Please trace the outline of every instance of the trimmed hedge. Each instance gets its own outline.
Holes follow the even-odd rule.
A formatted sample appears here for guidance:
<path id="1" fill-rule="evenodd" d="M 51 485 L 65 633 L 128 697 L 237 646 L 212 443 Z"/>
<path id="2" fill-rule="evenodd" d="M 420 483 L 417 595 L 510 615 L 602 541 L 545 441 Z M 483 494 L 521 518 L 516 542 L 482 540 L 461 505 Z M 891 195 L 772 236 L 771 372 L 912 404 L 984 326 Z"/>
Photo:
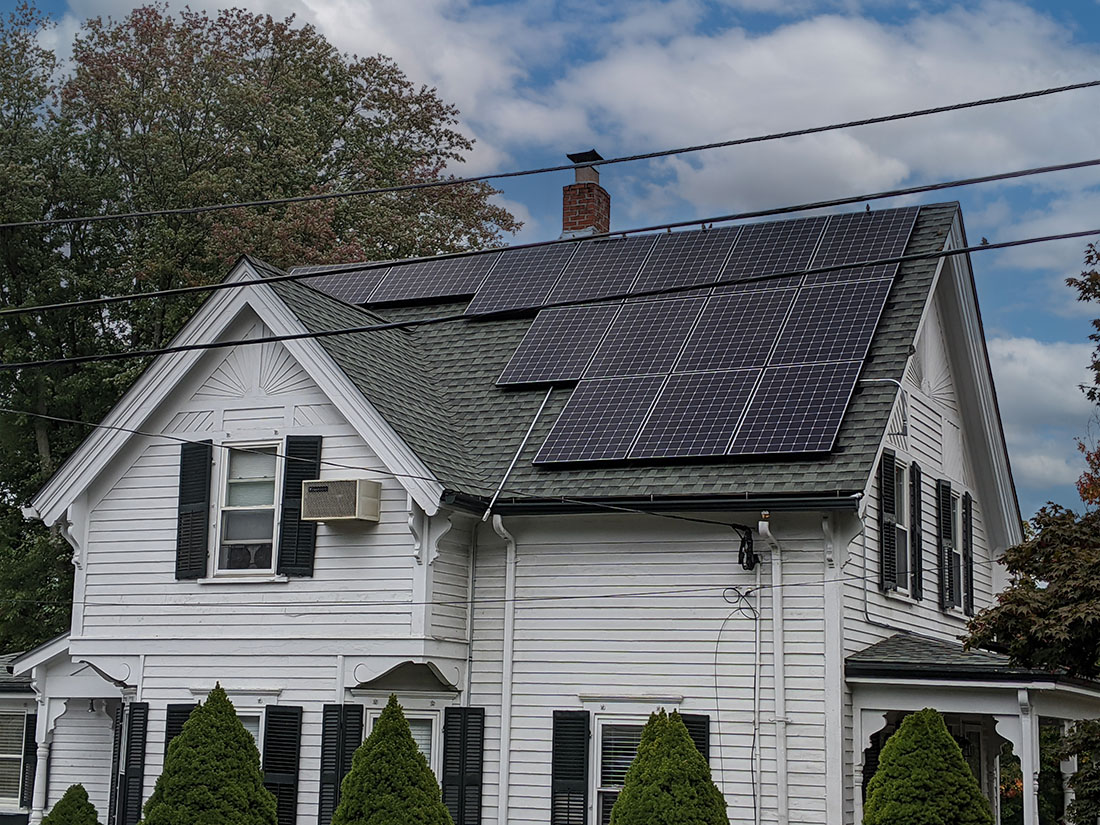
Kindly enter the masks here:
<path id="1" fill-rule="evenodd" d="M 100 825 L 96 808 L 92 804 L 83 785 L 75 784 L 68 788 L 63 796 L 53 807 L 48 815 L 43 818 L 42 825 Z"/>

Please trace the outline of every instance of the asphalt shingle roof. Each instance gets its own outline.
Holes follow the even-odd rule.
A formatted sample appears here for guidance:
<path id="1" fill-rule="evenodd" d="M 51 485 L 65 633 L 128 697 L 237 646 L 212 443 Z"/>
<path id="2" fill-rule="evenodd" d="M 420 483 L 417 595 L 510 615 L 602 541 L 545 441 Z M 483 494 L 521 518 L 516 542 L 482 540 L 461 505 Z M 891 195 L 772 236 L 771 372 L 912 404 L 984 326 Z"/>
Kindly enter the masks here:
<path id="1" fill-rule="evenodd" d="M 24 654 L 20 652 L 0 655 L 0 693 L 32 693 L 31 680 L 29 676 L 14 676 L 9 671 L 9 665 Z"/>

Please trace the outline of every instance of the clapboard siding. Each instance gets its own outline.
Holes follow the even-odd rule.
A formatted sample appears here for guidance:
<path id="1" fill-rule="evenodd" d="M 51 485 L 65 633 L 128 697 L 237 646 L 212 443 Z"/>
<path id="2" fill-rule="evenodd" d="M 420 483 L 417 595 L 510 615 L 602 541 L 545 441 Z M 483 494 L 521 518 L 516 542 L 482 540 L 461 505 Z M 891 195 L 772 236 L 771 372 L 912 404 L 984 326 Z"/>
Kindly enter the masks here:
<path id="1" fill-rule="evenodd" d="M 70 700 L 65 713 L 57 720 L 51 750 L 51 774 L 48 786 L 47 808 L 52 807 L 72 784 L 84 784 L 91 803 L 96 807 L 100 821 L 106 821 L 107 817 L 110 781 L 111 756 L 113 740 L 113 719 L 101 711 L 89 712 L 87 700 Z"/>
<path id="2" fill-rule="evenodd" d="M 437 603 L 432 605 L 432 632 L 439 637 L 465 639 L 467 632 L 467 611 L 466 602 L 469 597 L 469 542 L 470 536 L 468 520 L 455 518 L 453 528 L 439 541 L 437 558 L 432 563 L 432 600 Z"/>

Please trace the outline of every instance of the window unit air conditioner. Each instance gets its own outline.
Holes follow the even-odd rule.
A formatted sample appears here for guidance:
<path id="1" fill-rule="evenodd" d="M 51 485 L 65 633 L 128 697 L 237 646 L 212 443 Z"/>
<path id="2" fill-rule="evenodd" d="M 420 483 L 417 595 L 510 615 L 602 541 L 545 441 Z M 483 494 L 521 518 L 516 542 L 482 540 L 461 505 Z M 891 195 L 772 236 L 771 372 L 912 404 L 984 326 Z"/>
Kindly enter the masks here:
<path id="1" fill-rule="evenodd" d="M 302 506 L 301 519 L 305 521 L 323 522 L 356 521 L 379 522 L 380 516 L 381 482 L 367 479 L 345 479 L 341 480 L 311 480 L 303 482 Z"/>

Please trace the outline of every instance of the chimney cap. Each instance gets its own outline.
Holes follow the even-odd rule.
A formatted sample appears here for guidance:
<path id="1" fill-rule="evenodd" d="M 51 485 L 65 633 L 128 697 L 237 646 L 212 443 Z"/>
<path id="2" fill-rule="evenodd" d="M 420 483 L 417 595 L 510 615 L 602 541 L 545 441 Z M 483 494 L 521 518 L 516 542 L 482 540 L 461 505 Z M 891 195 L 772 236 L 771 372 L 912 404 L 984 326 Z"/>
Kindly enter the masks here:
<path id="1" fill-rule="evenodd" d="M 567 154 L 567 158 L 574 164 L 580 164 L 591 163 L 597 161 L 602 161 L 604 158 L 594 149 L 584 152 Z"/>

